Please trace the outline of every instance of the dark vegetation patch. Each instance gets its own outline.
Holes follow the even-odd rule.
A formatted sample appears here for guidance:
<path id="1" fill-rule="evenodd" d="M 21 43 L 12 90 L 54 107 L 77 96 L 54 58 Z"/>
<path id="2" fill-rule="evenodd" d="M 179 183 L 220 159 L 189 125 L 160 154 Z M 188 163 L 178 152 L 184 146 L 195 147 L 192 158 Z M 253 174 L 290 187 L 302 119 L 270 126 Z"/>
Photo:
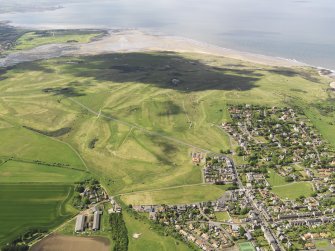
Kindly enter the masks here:
<path id="1" fill-rule="evenodd" d="M 181 107 L 175 103 L 171 101 L 165 101 L 167 102 L 163 102 L 163 106 L 164 112 L 159 112 L 158 114 L 159 116 L 174 115 L 179 115 L 177 114 L 183 113 L 183 111 Z"/>
<path id="2" fill-rule="evenodd" d="M 112 66 L 111 69 L 117 70 L 123 73 L 139 72 L 147 70 L 143 67 L 128 65 L 115 65 L 117 66 Z"/>
<path id="3" fill-rule="evenodd" d="M 89 143 L 88 146 L 89 149 L 94 149 L 96 144 L 97 143 L 99 139 L 97 138 L 92 139 Z"/>
<path id="4" fill-rule="evenodd" d="M 185 92 L 209 90 L 249 90 L 256 87 L 256 82 L 263 76 L 257 71 L 246 69 L 234 69 L 222 67 L 223 68 L 209 66 L 200 61 L 191 61 L 175 53 L 117 53 L 115 54 L 109 54 L 94 56 L 81 57 L 82 62 L 75 64 L 66 64 L 63 69 L 65 74 L 70 74 L 76 77 L 84 77 L 93 78 L 99 81 L 118 83 L 138 82 L 162 88 L 173 89 Z M 61 59 L 62 64 L 67 59 Z M 175 78 L 179 81 L 172 82 Z"/>
<path id="5" fill-rule="evenodd" d="M 18 29 L 8 25 L 6 23 L 0 22 L 0 56 L 3 51 L 11 49 L 15 44 L 15 41 L 21 36 L 28 31 L 20 29 Z"/>
<path id="6" fill-rule="evenodd" d="M 62 87 L 58 87 L 54 88 L 46 88 L 41 90 L 46 93 L 51 93 L 56 96 L 61 95 L 67 97 L 73 97 L 84 96 L 85 94 L 77 90 L 76 88 L 72 87 L 66 87 L 60 88 Z"/>
<path id="7" fill-rule="evenodd" d="M 320 83 L 320 79 L 317 78 L 313 73 L 306 70 L 304 70 L 300 69 L 299 71 L 291 68 L 281 67 L 275 67 L 277 68 L 269 69 L 268 72 L 277 74 L 282 75 L 288 77 L 295 77 L 299 76 L 305 79 L 306 80 L 317 83 Z"/>
<path id="8" fill-rule="evenodd" d="M 4 80 L 8 78 L 6 75 L 8 69 L 2 68 L 0 68 L 0 81 Z"/>
<path id="9" fill-rule="evenodd" d="M 44 66 L 39 62 L 25 62 L 11 67 L 11 69 L 15 70 L 17 72 L 23 72 L 38 71 L 46 73 L 54 73 L 54 70 L 46 67 Z"/>
<path id="10" fill-rule="evenodd" d="M 292 88 L 292 89 L 289 90 L 291 91 L 301 93 L 306 93 L 308 92 L 301 89 L 296 88 Z"/>
<path id="11" fill-rule="evenodd" d="M 175 162 L 174 163 L 174 158 L 178 149 L 175 145 L 169 142 L 163 138 L 155 135 L 151 135 L 149 136 L 152 142 L 162 150 L 162 154 L 159 154 L 153 153 L 158 160 L 159 161 L 166 165 L 168 165 L 173 166 Z"/>
<path id="12" fill-rule="evenodd" d="M 45 131 L 37 129 L 31 128 L 32 127 L 22 126 L 25 128 L 32 131 L 36 132 L 40 134 L 42 134 L 46 136 L 53 137 L 59 137 L 69 133 L 72 129 L 73 128 L 67 127 L 63 128 L 53 131 Z"/>
<path id="13" fill-rule="evenodd" d="M 128 236 L 128 232 L 123 218 L 122 213 L 114 213 L 112 214 L 111 214 L 109 219 L 113 241 L 115 242 L 113 249 L 113 251 L 127 251 L 128 249 L 128 242 L 129 244 Z"/>
<path id="14" fill-rule="evenodd" d="M 328 116 L 335 112 L 335 107 L 334 103 L 327 102 L 325 103 L 318 103 L 311 105 L 318 110 L 320 114 L 324 116 Z"/>

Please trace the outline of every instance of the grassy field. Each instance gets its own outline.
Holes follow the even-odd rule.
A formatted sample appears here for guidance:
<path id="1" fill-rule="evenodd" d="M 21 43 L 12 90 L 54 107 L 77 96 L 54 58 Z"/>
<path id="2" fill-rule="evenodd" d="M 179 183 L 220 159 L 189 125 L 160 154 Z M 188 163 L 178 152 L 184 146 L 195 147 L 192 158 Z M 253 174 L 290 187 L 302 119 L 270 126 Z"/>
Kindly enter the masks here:
<path id="1" fill-rule="evenodd" d="M 37 182 L 46 183 L 73 183 L 81 180 L 87 175 L 84 171 L 75 170 L 67 168 L 53 167 L 43 165 L 39 165 L 30 163 L 25 163 L 14 161 L 8 161 L 0 167 L 0 183 L 33 183 Z"/>
<path id="2" fill-rule="evenodd" d="M 284 177 L 275 172 L 273 169 L 269 169 L 268 172 L 269 178 L 267 178 L 267 180 L 271 186 L 279 186 L 288 184 L 288 182 L 286 182 Z"/>
<path id="3" fill-rule="evenodd" d="M 239 249 L 241 251 L 254 251 L 255 249 L 251 243 L 249 242 L 240 242 L 242 243 L 238 243 Z"/>
<path id="4" fill-rule="evenodd" d="M 174 238 L 167 236 L 163 236 L 159 235 L 151 229 L 149 224 L 135 219 L 127 213 L 123 213 L 124 218 L 128 230 L 129 244 L 129 251 L 135 251 L 142 250 L 153 251 L 160 250 L 165 251 L 176 250 L 180 251 L 193 250 L 186 246 L 183 242 L 175 240 Z M 132 235 L 137 233 L 141 235 L 137 240 Z"/>
<path id="5" fill-rule="evenodd" d="M 335 250 L 334 246 L 333 248 L 329 240 L 315 240 L 315 245 L 318 250 Z"/>
<path id="6" fill-rule="evenodd" d="M 285 185 L 274 187 L 273 186 L 272 192 L 276 194 L 281 198 L 284 199 L 288 198 L 289 199 L 295 199 L 299 197 L 299 196 L 303 196 L 307 197 L 311 195 L 313 191 L 312 185 L 308 182 L 294 182 L 296 183 L 292 183 Z"/>
<path id="7" fill-rule="evenodd" d="M 102 34 L 97 31 L 76 31 L 57 30 L 53 31 L 40 31 L 28 32 L 19 37 L 16 42 L 16 46 L 11 50 L 13 51 L 31 49 L 43 45 L 50 44 L 69 43 L 73 42 L 78 43 L 89 43 L 92 39 L 100 34 Z"/>
<path id="8" fill-rule="evenodd" d="M 61 223 L 75 212 L 66 206 L 66 201 L 71 198 L 73 191 L 73 187 L 68 185 L 50 184 L 41 184 L 0 184 L 1 195 L 0 198 L 0 211 L 1 209 L 0 220 L 1 224 L 0 231 L 0 245 L 5 243 L 12 238 L 14 238 L 18 235 L 31 228 L 50 228 L 56 226 Z"/>
<path id="9" fill-rule="evenodd" d="M 231 219 L 231 218 L 228 212 L 215 212 L 216 219 L 219 221 L 227 221 Z"/>
<path id="10" fill-rule="evenodd" d="M 178 204 L 199 202 L 215 200 L 222 196 L 225 190 L 226 186 L 204 185 L 193 185 L 191 186 L 181 187 L 166 189 L 164 189 L 157 191 L 140 192 L 132 194 L 126 195 L 122 195 L 121 198 L 125 203 L 135 205 L 140 205 L 169 204 Z"/>
<path id="11" fill-rule="evenodd" d="M 60 163 L 67 164 L 73 167 L 81 169 L 85 169 L 85 168 L 81 160 L 78 156 L 68 145 L 46 136 L 32 132 L 29 130 L 23 128 L 11 127 L 13 128 L 0 129 L 0 136 L 2 144 L 0 146 L 0 156 L 15 157 L 21 158 L 33 161 L 37 160 L 49 163 Z"/>

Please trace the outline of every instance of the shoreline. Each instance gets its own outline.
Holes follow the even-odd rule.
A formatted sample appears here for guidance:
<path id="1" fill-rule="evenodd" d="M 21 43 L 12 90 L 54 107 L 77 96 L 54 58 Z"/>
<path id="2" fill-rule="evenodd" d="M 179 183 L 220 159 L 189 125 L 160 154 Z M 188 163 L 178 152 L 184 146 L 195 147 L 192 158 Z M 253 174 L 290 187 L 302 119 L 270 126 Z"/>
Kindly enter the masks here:
<path id="1" fill-rule="evenodd" d="M 134 29 L 99 29 L 109 32 L 98 40 L 83 44 L 52 44 L 44 45 L 25 51 L 11 53 L 0 59 L 0 66 L 4 67 L 14 65 L 21 62 L 25 62 L 64 56 L 96 55 L 101 54 L 127 52 L 151 52 L 164 51 L 182 53 L 195 53 L 206 54 L 225 57 L 243 61 L 271 66 L 284 67 L 314 67 L 295 60 L 269 56 L 234 50 L 187 38 L 176 36 L 170 36 Z M 93 29 L 87 27 L 84 29 Z"/>
<path id="2" fill-rule="evenodd" d="M 188 52 L 200 53 L 221 56 L 249 62 L 272 66 L 286 67 L 301 66 L 316 68 L 319 68 L 294 59 L 285 58 L 278 56 L 272 56 L 227 48 L 194 39 L 172 35 L 166 35 L 162 33 L 148 29 L 124 28 L 115 28 L 111 29 L 110 27 L 98 25 L 53 25 L 49 24 L 28 26 L 16 24 L 8 20 L 4 20 L 0 21 L 17 28 L 35 30 L 82 30 L 97 29 L 107 31 L 110 36 L 125 36 L 128 41 L 127 48 L 117 48 L 116 41 L 112 38 L 108 38 L 108 35 L 95 42 L 101 42 L 100 46 L 111 48 L 111 46 L 106 44 L 108 39 L 112 43 L 113 43 L 115 51 L 111 50 L 110 52 L 120 52 L 127 51 L 131 52 L 148 51 L 155 51 Z M 138 36 L 137 38 L 142 40 L 142 44 L 139 46 L 136 42 L 132 41 L 134 36 Z M 90 50 L 89 55 L 92 53 L 92 46 L 87 46 L 86 50 Z M 108 50 L 101 50 L 99 53 L 97 48 L 96 53 L 101 54 L 101 51 L 110 51 Z M 143 44 L 143 38 L 147 42 L 147 46 Z M 121 43 L 125 44 L 125 39 L 121 39 Z M 79 54 L 85 54 L 81 49 Z M 171 46 L 171 42 L 173 42 L 174 46 Z M 156 42 L 160 40 L 161 44 Z M 164 43 L 164 47 L 160 46 Z M 92 45 L 92 42 L 87 44 Z"/>
<path id="3" fill-rule="evenodd" d="M 129 52 L 164 52 L 162 51 L 181 53 L 196 53 L 220 56 L 262 65 L 280 67 L 309 67 L 318 71 L 321 76 L 330 78 L 331 80 L 335 80 L 335 71 L 321 67 L 315 66 L 293 59 L 270 56 L 231 49 L 192 39 L 178 36 L 166 35 L 161 33 L 130 28 L 126 29 L 111 29 L 94 26 L 75 26 L 67 25 L 62 27 L 51 25 L 38 28 L 25 26 L 13 26 L 11 22 L 4 21 L 0 21 L 4 24 L 18 28 L 36 30 L 59 30 L 64 29 L 71 30 L 88 30 L 95 29 L 105 31 L 106 35 L 99 39 L 85 44 L 52 44 L 44 45 L 25 51 L 12 53 L 0 58 L 0 67 L 5 67 L 15 65 L 19 63 L 66 56 L 85 56 L 112 53 Z"/>

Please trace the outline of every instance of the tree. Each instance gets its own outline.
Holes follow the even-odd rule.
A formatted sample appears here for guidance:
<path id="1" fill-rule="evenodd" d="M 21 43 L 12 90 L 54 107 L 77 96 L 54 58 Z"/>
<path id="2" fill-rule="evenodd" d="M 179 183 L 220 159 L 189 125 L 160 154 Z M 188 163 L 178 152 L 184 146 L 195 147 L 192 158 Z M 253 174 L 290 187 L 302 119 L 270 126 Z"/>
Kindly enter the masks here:
<path id="1" fill-rule="evenodd" d="M 240 225 L 239 232 L 240 236 L 244 236 L 246 232 L 246 230 L 241 226 Z"/>

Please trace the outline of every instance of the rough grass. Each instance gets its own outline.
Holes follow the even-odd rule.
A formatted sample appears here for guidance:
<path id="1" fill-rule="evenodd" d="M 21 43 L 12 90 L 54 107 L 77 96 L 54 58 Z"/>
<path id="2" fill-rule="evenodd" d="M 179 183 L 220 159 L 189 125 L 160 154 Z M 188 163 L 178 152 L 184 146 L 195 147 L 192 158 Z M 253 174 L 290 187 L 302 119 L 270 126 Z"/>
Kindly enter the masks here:
<path id="1" fill-rule="evenodd" d="M 273 186 L 272 192 L 278 195 L 280 198 L 285 199 L 296 199 L 300 197 L 300 196 L 304 196 L 306 197 L 310 196 L 313 191 L 312 186 L 309 182 L 297 182 L 293 183 L 288 183 L 290 184 L 274 187 Z"/>
<path id="2" fill-rule="evenodd" d="M 191 185 L 193 186 L 179 187 L 175 188 L 163 189 L 158 191 L 154 191 L 140 192 L 132 194 L 126 195 L 122 195 L 121 198 L 125 203 L 135 205 L 144 205 L 167 204 L 179 204 L 200 202 L 207 201 L 215 200 L 224 194 L 226 186 L 204 185 Z"/>

